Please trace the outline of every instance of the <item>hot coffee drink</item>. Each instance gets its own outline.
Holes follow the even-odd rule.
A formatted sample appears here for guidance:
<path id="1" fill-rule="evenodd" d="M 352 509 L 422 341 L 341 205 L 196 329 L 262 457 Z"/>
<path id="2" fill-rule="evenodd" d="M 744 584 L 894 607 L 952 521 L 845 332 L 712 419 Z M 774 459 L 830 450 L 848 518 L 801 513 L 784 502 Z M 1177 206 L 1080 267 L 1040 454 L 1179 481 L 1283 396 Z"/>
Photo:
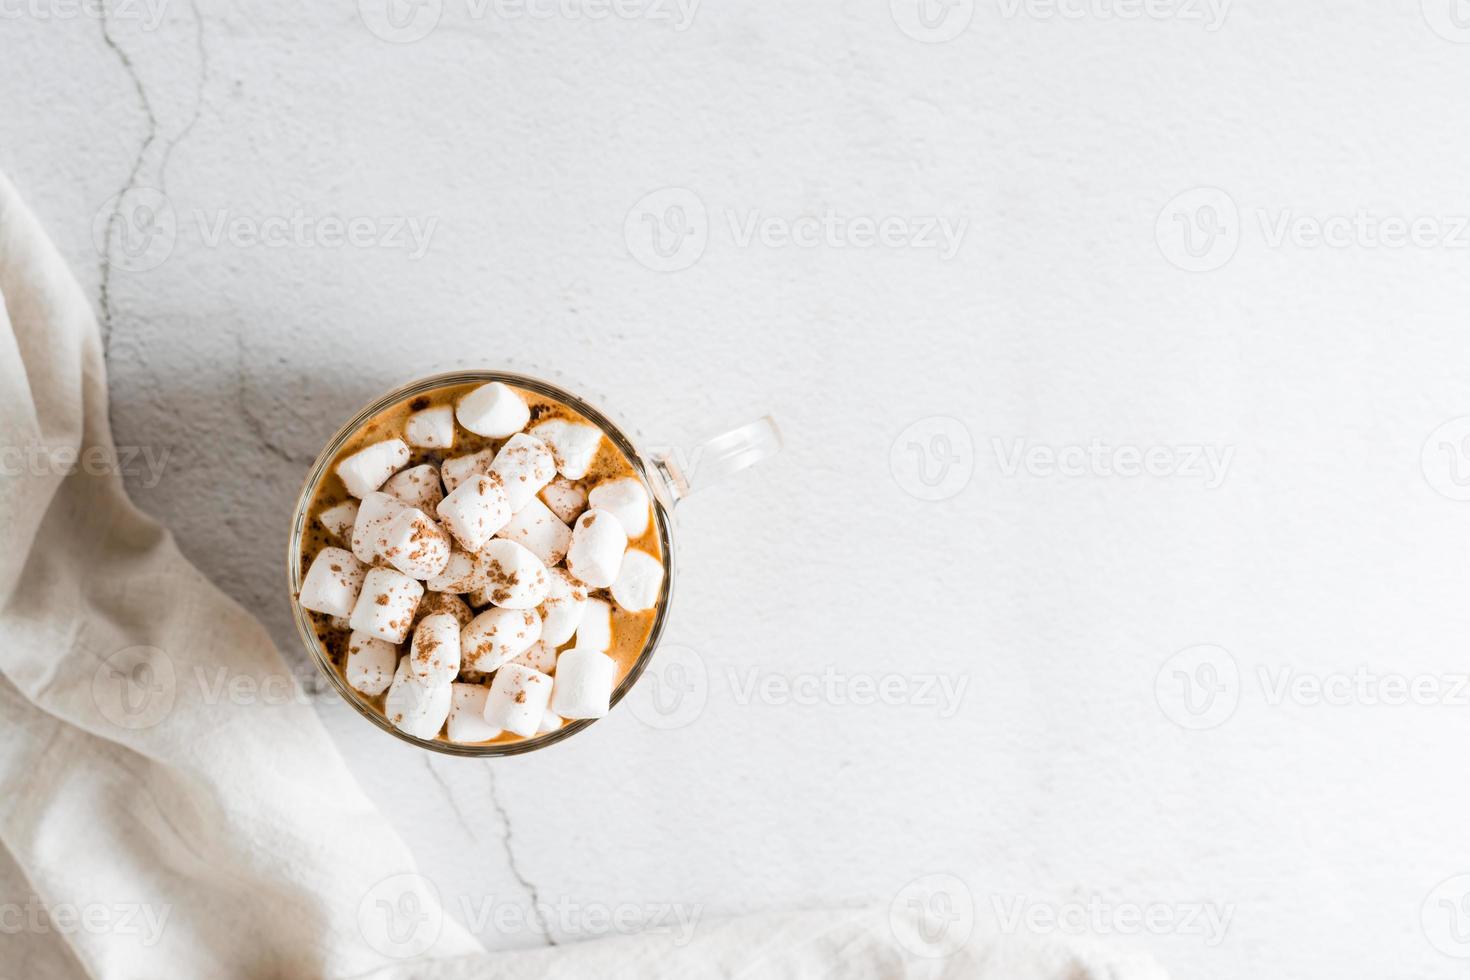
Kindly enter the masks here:
<path id="1" fill-rule="evenodd" d="M 666 592 L 664 555 L 654 510 L 639 469 L 601 427 L 561 400 L 527 389 L 497 382 L 448 385 L 403 399 L 367 420 L 341 447 L 311 496 L 299 555 L 304 574 L 297 598 L 327 659 L 359 701 L 414 738 L 469 744 L 513 743 L 558 730 L 567 720 L 600 718 L 647 645 Z"/>

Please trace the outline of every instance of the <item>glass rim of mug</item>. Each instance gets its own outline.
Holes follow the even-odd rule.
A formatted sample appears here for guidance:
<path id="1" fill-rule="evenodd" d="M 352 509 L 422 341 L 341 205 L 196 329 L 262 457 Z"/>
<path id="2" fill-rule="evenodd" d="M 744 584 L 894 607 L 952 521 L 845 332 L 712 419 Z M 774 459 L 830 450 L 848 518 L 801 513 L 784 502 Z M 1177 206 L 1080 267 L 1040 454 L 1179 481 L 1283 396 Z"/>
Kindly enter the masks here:
<path id="1" fill-rule="evenodd" d="M 662 478 L 627 435 L 601 411 L 573 393 L 541 379 L 512 372 L 487 369 L 467 369 L 423 377 L 385 393 L 359 411 L 330 438 L 310 468 L 293 513 L 287 569 L 293 615 L 300 636 L 318 670 L 326 676 L 339 695 L 360 714 L 391 735 L 419 747 L 449 755 L 482 758 L 517 755 L 554 745 L 588 728 L 600 719 L 569 720 L 556 730 L 514 742 L 480 744 L 421 739 L 400 730 L 350 686 L 331 661 L 318 637 L 309 612 L 300 605 L 299 596 L 303 575 L 301 551 L 312 501 L 320 484 L 340 450 L 374 416 L 411 397 L 430 391 L 462 384 L 502 382 L 560 401 L 597 425 L 627 459 L 648 492 L 658 530 L 664 578 L 652 628 L 636 660 L 611 696 L 611 707 L 616 707 L 646 671 L 666 626 L 672 606 L 674 577 L 673 524 L 667 489 L 655 483 Z"/>

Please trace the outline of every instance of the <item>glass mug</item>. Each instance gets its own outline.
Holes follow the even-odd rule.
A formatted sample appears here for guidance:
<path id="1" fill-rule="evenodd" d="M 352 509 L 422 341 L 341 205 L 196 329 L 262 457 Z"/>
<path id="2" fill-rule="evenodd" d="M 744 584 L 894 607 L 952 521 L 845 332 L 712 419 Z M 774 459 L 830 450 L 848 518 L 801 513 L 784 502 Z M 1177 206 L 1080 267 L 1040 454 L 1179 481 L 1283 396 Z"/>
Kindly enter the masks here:
<path id="1" fill-rule="evenodd" d="M 380 728 L 405 741 L 427 749 L 458 756 L 489 757 L 519 754 L 552 745 L 585 729 L 597 719 L 568 721 L 556 730 L 514 742 L 497 744 L 466 744 L 420 739 L 400 730 L 344 680 L 323 647 L 308 612 L 297 601 L 304 576 L 301 554 L 310 509 L 319 487 L 344 445 L 372 418 L 399 403 L 441 388 L 499 381 L 561 402 L 598 427 L 630 464 L 649 495 L 662 556 L 664 576 L 652 629 L 634 664 L 612 694 L 611 703 L 614 707 L 627 695 L 649 665 L 669 617 L 675 576 L 673 509 L 685 497 L 781 451 L 781 436 L 773 419 L 769 416 L 703 443 L 689 457 L 697 462 L 697 473 L 669 452 L 646 456 L 606 415 L 575 395 L 540 379 L 506 372 L 473 370 L 447 373 L 424 378 L 387 393 L 360 411 L 333 436 L 311 467 L 295 509 L 290 538 L 288 569 L 291 601 L 298 630 L 315 664 L 348 703 Z"/>

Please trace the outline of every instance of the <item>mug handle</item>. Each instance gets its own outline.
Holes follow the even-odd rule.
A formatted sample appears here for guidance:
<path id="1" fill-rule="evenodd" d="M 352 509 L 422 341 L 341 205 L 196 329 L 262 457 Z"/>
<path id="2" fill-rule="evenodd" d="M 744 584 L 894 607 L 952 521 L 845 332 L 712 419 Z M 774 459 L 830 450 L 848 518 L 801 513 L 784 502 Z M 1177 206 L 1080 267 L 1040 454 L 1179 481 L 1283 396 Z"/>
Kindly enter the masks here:
<path id="1" fill-rule="evenodd" d="M 783 446 L 783 439 L 775 420 L 769 415 L 746 425 L 713 438 L 696 447 L 688 454 L 667 450 L 652 453 L 650 459 L 667 484 L 672 503 L 677 503 L 693 493 L 717 483 L 738 472 L 779 453 Z"/>

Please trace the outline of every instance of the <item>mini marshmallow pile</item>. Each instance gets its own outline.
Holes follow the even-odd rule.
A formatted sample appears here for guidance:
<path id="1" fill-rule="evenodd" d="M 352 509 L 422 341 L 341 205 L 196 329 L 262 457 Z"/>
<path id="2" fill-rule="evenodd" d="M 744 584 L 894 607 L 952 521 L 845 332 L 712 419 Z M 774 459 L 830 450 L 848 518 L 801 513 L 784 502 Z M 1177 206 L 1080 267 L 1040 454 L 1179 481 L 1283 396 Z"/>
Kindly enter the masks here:
<path id="1" fill-rule="evenodd" d="M 517 390 L 496 381 L 466 394 L 455 407 L 428 408 L 409 417 L 402 436 L 374 444 L 339 462 L 336 471 L 353 500 L 323 511 L 318 520 L 344 547 L 326 547 L 316 556 L 301 587 L 300 604 L 351 629 L 343 676 L 354 689 L 371 698 L 386 693 L 384 713 L 399 730 L 428 741 L 445 731 L 450 742 L 485 742 L 508 732 L 525 738 L 557 729 L 564 720 L 602 718 L 608 711 L 618 666 L 607 654 L 613 643 L 612 604 L 590 593 L 605 589 L 620 608 L 636 613 L 653 608 L 662 590 L 663 564 L 654 554 L 627 546 L 650 526 L 650 502 L 642 483 L 630 476 L 602 481 L 587 491 L 581 486 L 602 444 L 600 428 L 555 418 L 529 426 L 531 411 Z M 412 448 L 451 451 L 456 439 L 455 420 L 470 433 L 505 442 L 490 450 L 411 467 Z"/>

